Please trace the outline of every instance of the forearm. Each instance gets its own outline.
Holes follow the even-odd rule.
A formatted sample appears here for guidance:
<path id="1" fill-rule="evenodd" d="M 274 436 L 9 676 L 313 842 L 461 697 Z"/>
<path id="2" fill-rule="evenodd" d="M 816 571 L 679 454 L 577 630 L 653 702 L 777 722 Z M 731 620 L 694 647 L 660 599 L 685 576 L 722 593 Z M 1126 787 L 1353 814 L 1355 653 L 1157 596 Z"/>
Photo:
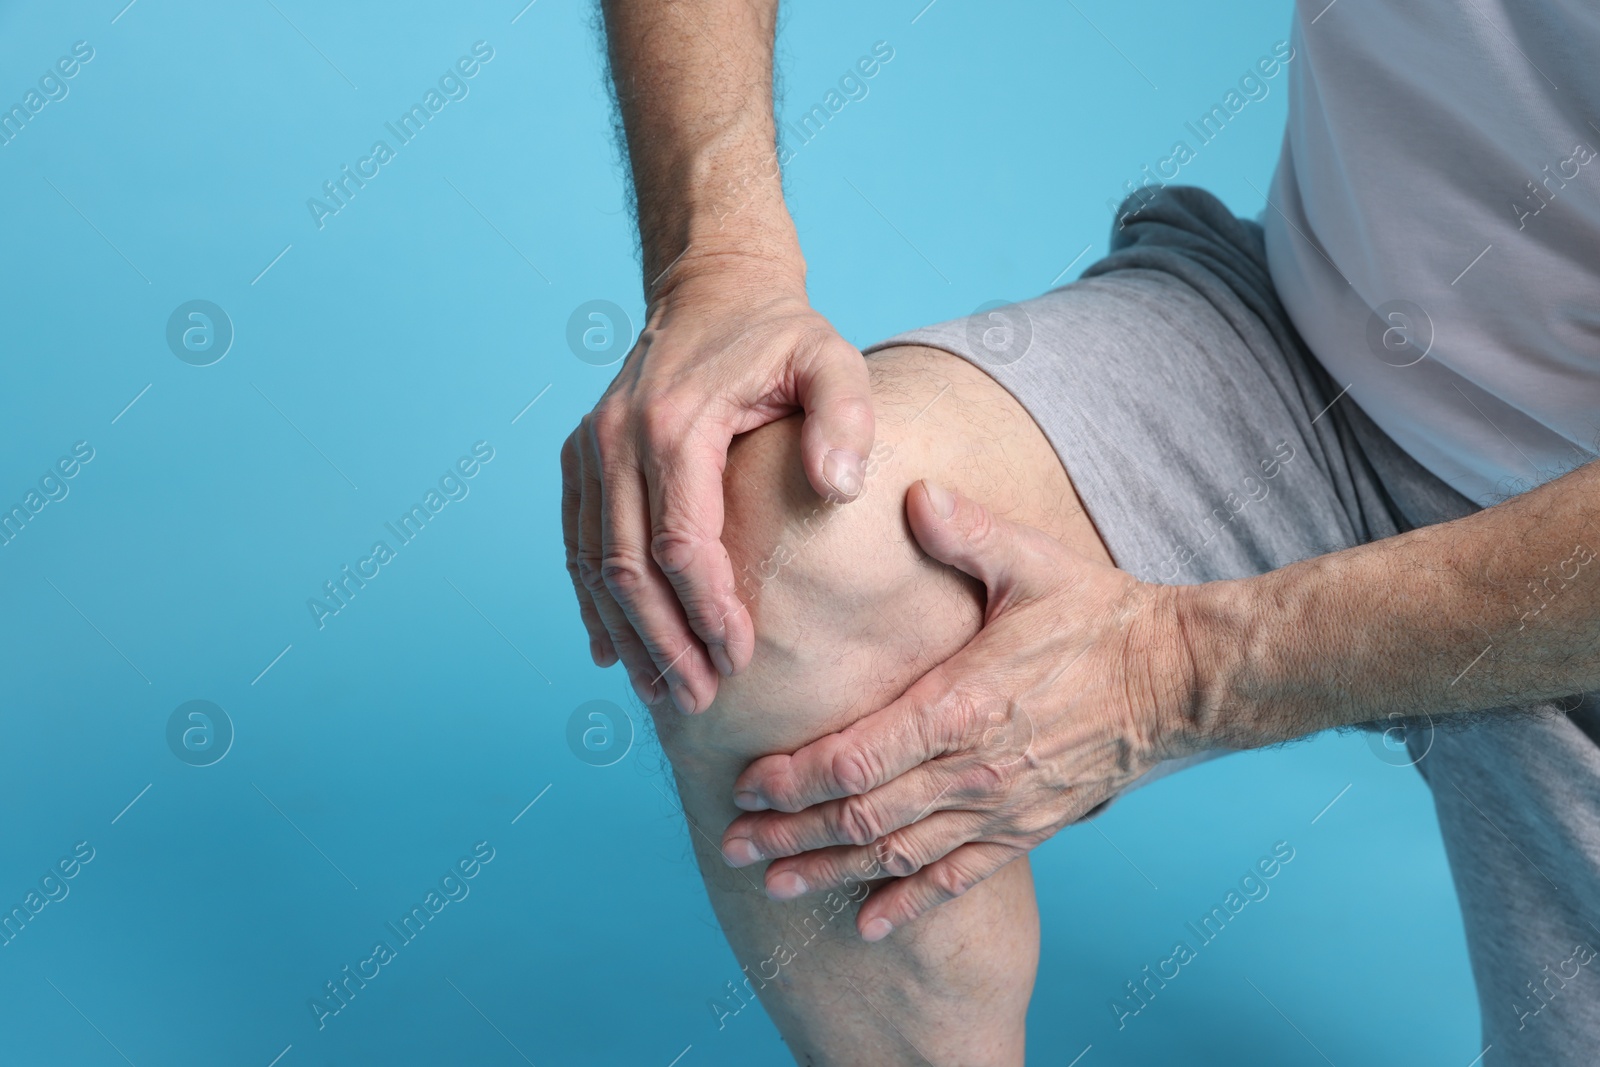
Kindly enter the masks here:
<path id="1" fill-rule="evenodd" d="M 763 258 L 784 270 L 804 270 L 795 233 L 783 201 L 772 105 L 772 59 L 778 0 L 603 0 L 611 71 L 626 138 L 637 209 L 647 299 L 655 298 L 668 266 L 711 262 L 729 256 Z"/>
<path id="2" fill-rule="evenodd" d="M 1600 462 L 1592 464 L 1472 516 L 1291 565 L 1255 578 L 1185 588 L 1179 603 L 1198 693 L 1190 709 L 1191 728 L 1214 743 L 1266 744 L 1333 727 L 1401 714 L 1435 716 L 1513 706 L 1600 688 Z"/>

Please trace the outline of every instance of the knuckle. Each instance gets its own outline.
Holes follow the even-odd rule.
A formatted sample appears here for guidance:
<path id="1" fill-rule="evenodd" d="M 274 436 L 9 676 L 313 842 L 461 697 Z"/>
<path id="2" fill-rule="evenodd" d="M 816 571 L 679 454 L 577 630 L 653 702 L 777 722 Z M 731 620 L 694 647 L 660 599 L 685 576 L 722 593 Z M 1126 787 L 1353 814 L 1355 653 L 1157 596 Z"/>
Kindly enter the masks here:
<path id="1" fill-rule="evenodd" d="M 852 394 L 836 398 L 829 408 L 829 414 L 839 421 L 853 425 L 869 424 L 874 416 L 874 409 L 869 395 Z"/>
<path id="2" fill-rule="evenodd" d="M 644 407 L 639 417 L 640 431 L 645 442 L 656 448 L 676 442 L 683 434 L 685 429 L 685 419 L 679 407 L 666 394 L 661 394 Z"/>
<path id="3" fill-rule="evenodd" d="M 651 556 L 664 573 L 672 575 L 681 573 L 691 565 L 704 542 L 701 538 L 683 530 L 665 529 L 654 535 L 651 544 Z"/>
<path id="4" fill-rule="evenodd" d="M 858 853 L 841 850 L 837 853 L 826 854 L 821 860 L 827 875 L 827 884 L 811 883 L 823 888 L 841 890 L 853 905 L 861 903 L 866 898 L 849 896 L 857 886 L 866 887 L 867 883 L 876 878 L 883 878 L 881 871 L 873 874 L 865 873 L 866 865 Z"/>
<path id="5" fill-rule="evenodd" d="M 969 875 L 955 864 L 947 863 L 931 869 L 928 873 L 930 885 L 942 900 L 954 899 L 964 894 L 973 885 Z"/>
<path id="6" fill-rule="evenodd" d="M 907 877 L 920 869 L 922 865 L 898 837 L 890 836 L 879 842 L 874 848 L 874 857 L 881 868 L 889 876 L 899 878 Z"/>
<path id="7" fill-rule="evenodd" d="M 828 859 L 814 865 L 806 871 L 806 881 L 814 892 L 834 889 L 845 884 L 851 877 L 848 867 L 832 859 Z"/>
<path id="8" fill-rule="evenodd" d="M 829 771 L 833 780 L 845 795 L 856 795 L 864 793 L 878 781 L 879 771 L 877 761 L 868 750 L 847 743 L 840 746 L 829 761 Z"/>
<path id="9" fill-rule="evenodd" d="M 841 883 L 849 873 L 834 857 L 823 855 L 814 855 L 793 861 L 793 866 L 789 868 L 802 877 L 812 892 L 828 889 Z"/>
<path id="10" fill-rule="evenodd" d="M 845 843 L 862 846 L 871 844 L 881 836 L 882 823 L 870 801 L 861 796 L 851 796 L 837 803 L 834 813 L 836 835 Z"/>
<path id="11" fill-rule="evenodd" d="M 613 403 L 605 403 L 598 407 L 586 418 L 589 431 L 597 447 L 603 452 L 608 451 L 620 441 L 626 432 L 627 414 L 621 407 Z"/>
<path id="12" fill-rule="evenodd" d="M 990 543 L 998 534 L 998 526 L 992 514 L 985 508 L 979 505 L 972 505 L 967 510 L 966 533 L 967 539 L 972 545 L 981 547 Z"/>
<path id="13" fill-rule="evenodd" d="M 600 579 L 606 589 L 619 600 L 631 599 L 638 591 L 645 579 L 645 568 L 640 560 L 633 556 L 614 551 L 603 558 L 598 569 Z"/>
<path id="14" fill-rule="evenodd" d="M 1056 814 L 1043 810 L 1027 813 L 1016 819 L 1010 835 L 1017 840 L 1017 847 L 1023 850 L 1028 850 L 1052 836 L 1060 826 L 1061 820 Z"/>
<path id="15" fill-rule="evenodd" d="M 600 595 L 606 592 L 607 586 L 599 560 L 591 553 L 580 550 L 576 557 L 575 566 L 578 582 L 592 595 Z"/>
<path id="16" fill-rule="evenodd" d="M 730 632 L 729 618 L 737 612 L 742 605 L 733 593 L 719 595 L 716 590 L 687 589 L 680 592 L 680 599 L 691 629 L 706 642 L 725 642 Z"/>
<path id="17" fill-rule="evenodd" d="M 775 811 L 789 813 L 803 810 L 803 805 L 799 803 L 798 788 L 795 781 L 793 756 L 785 754 L 776 754 L 765 758 L 751 767 L 752 777 L 745 783 L 765 797 Z M 760 774 L 754 773 L 759 766 Z"/>
<path id="18" fill-rule="evenodd" d="M 957 689 L 951 693 L 940 717 L 940 723 L 946 735 L 944 740 L 946 744 L 966 748 L 974 744 L 981 734 L 985 719 L 984 708 L 985 702 L 981 696 L 970 691 Z M 930 721 L 928 728 L 934 727 Z"/>
<path id="19" fill-rule="evenodd" d="M 958 788 L 963 796 L 986 799 L 1000 797 L 1008 792 L 1013 781 L 1014 770 L 1011 765 L 1001 765 L 988 762 L 979 762 L 963 770 L 958 779 Z"/>
<path id="20" fill-rule="evenodd" d="M 797 853 L 793 833 L 787 828 L 785 820 L 774 819 L 769 817 L 755 820 L 745 828 L 745 835 L 764 856 L 771 857 L 791 856 Z"/>

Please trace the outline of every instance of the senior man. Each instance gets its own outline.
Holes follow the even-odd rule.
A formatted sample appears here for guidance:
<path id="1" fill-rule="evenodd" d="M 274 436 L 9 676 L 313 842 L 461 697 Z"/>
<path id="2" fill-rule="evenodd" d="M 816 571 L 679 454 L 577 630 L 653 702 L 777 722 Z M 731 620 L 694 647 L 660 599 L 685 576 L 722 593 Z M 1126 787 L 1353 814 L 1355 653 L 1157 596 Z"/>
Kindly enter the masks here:
<path id="1" fill-rule="evenodd" d="M 1600 709 L 1600 540 L 1600 177 L 1589 168 L 1600 131 L 1600 14 L 1583 4 L 1525 0 L 1316 0 L 1298 8 L 1288 41 L 1261 68 L 1290 79 L 1290 126 L 1261 219 L 1237 219 L 1203 190 L 1147 187 L 1121 206 L 1110 253 L 1071 285 L 993 313 L 916 330 L 857 352 L 807 302 L 799 243 L 783 202 L 770 95 L 776 0 L 611 1 L 603 6 L 637 202 L 649 320 L 617 378 L 563 450 L 568 561 L 597 664 L 623 663 L 671 758 L 709 894 L 746 975 L 729 997 L 760 996 L 800 1063 L 1020 1064 L 1039 939 L 1027 850 L 1147 776 L 1219 750 L 1253 747 L 1362 723 L 1433 721 L 1440 730 L 1404 731 L 1433 794 L 1459 894 L 1492 1063 L 1591 1064 L 1600 1032 Z"/>

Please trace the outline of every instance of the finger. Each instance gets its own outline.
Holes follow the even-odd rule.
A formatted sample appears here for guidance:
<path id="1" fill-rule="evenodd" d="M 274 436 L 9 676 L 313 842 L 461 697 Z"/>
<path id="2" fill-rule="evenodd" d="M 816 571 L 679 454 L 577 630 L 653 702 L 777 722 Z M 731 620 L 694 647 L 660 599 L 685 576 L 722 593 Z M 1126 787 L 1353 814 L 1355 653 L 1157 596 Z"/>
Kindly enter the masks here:
<path id="1" fill-rule="evenodd" d="M 977 811 L 941 811 L 869 845 L 828 847 L 775 861 L 765 871 L 765 889 L 770 899 L 785 901 L 810 893 L 821 892 L 865 880 L 908 877 L 975 839 L 982 831 L 987 819 Z"/>
<path id="2" fill-rule="evenodd" d="M 738 594 L 731 560 L 721 540 L 724 519 L 723 474 L 733 430 L 718 419 L 697 419 L 665 393 L 657 393 L 648 409 L 644 447 L 651 519 L 651 556 L 676 593 L 691 632 L 701 640 L 720 674 L 728 677 L 747 666 L 755 648 L 752 618 Z"/>
<path id="3" fill-rule="evenodd" d="M 576 432 L 564 442 L 561 454 L 562 486 L 561 510 L 566 567 L 575 592 L 582 621 L 589 636 L 591 656 L 596 666 L 607 667 L 617 661 L 617 655 L 590 593 L 584 583 L 579 564 L 579 519 L 582 497 L 582 474 Z"/>
<path id="4" fill-rule="evenodd" d="M 790 856 L 832 846 L 866 846 L 927 816 L 932 811 L 958 806 L 968 799 L 967 791 L 958 787 L 958 777 L 952 767 L 937 761 L 915 769 L 870 792 L 809 807 L 797 813 L 771 812 L 747 813 L 736 818 L 725 831 L 721 845 L 725 861 L 738 868 L 766 859 Z"/>
<path id="5" fill-rule="evenodd" d="M 652 659 L 622 610 L 615 602 L 604 580 L 601 525 L 602 489 L 599 476 L 599 461 L 586 420 L 579 428 L 578 454 L 581 490 L 578 559 L 580 577 L 640 700 L 648 706 L 656 705 L 665 695 L 664 688 L 653 681 L 656 673 Z"/>
<path id="6" fill-rule="evenodd" d="M 716 692 L 716 672 L 700 642 L 689 629 L 678 597 L 648 554 L 649 522 L 646 485 L 631 443 L 613 423 L 598 416 L 591 420 L 590 439 L 600 471 L 600 513 L 601 573 L 607 591 L 626 618 L 654 668 L 649 679 L 667 695 L 681 712 L 691 715 L 708 707 Z"/>
<path id="7" fill-rule="evenodd" d="M 862 353 L 836 335 L 829 334 L 827 339 L 795 359 L 796 398 L 805 412 L 801 436 L 803 462 L 810 484 L 822 497 L 838 502 L 855 499 L 865 486 L 865 461 L 871 452 L 875 427 L 870 379 Z"/>
<path id="8" fill-rule="evenodd" d="M 907 494 L 907 516 L 914 535 L 922 548 L 938 561 L 954 566 L 984 583 L 989 593 L 991 614 L 998 595 L 1007 591 L 1032 592 L 1039 581 L 1047 581 L 1060 568 L 1051 551 L 1060 547 L 1041 532 L 995 516 L 986 507 L 923 478 Z"/>
<path id="9" fill-rule="evenodd" d="M 955 658 L 916 681 L 899 699 L 837 733 L 827 735 L 789 755 L 780 754 L 763 757 L 747 767 L 734 782 L 735 803 L 741 810 L 796 812 L 827 801 L 862 794 L 882 786 L 924 762 L 963 748 L 975 717 L 973 704 L 952 687 L 947 678 L 959 675 Z"/>
<path id="10" fill-rule="evenodd" d="M 1008 863 L 1022 855 L 1024 851 L 1015 847 L 987 842 L 975 842 L 963 845 L 908 877 L 888 883 L 869 896 L 857 915 L 857 927 L 865 941 L 878 941 L 922 915 L 960 896 Z"/>

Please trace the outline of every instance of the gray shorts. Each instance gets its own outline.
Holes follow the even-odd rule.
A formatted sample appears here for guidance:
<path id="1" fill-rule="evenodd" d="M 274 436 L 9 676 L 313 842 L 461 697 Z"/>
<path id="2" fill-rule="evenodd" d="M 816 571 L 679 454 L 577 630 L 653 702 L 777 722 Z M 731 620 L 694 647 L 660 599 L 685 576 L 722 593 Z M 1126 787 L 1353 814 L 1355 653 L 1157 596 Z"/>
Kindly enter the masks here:
<path id="1" fill-rule="evenodd" d="M 1167 187 L 1113 238 L 1111 252 L 1074 283 L 1021 303 L 905 333 L 866 349 L 913 343 L 949 350 L 983 369 L 1020 401 L 1051 441 L 1116 564 L 1142 579 L 1171 584 L 1248 577 L 1298 560 L 1468 515 L 1478 507 L 1421 466 L 1370 421 L 1308 351 L 1272 290 L 1260 225 L 1234 217 L 1217 199 L 1197 188 Z M 1593 693 L 1531 715 L 1494 717 L 1466 729 L 1408 731 L 1411 754 L 1432 791 L 1461 906 L 1482 1012 L 1487 1064 L 1590 1065 L 1600 1058 L 1600 959 L 1600 877 L 1600 700 Z"/>

